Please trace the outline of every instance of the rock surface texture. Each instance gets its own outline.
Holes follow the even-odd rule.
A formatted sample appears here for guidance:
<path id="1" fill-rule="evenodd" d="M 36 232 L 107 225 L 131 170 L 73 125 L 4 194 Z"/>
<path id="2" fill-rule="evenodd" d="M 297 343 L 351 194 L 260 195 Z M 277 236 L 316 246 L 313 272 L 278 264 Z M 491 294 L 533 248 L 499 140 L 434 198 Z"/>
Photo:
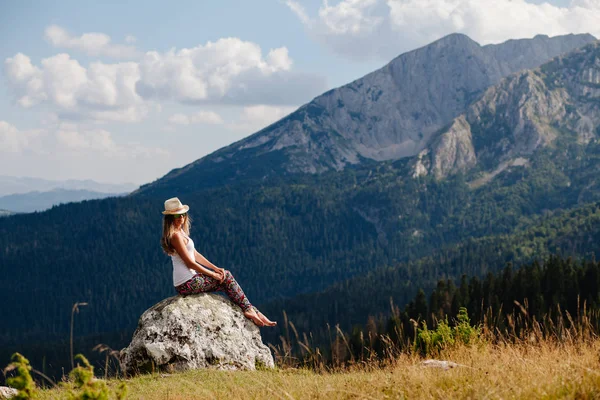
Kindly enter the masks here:
<path id="1" fill-rule="evenodd" d="M 239 308 L 222 296 L 212 293 L 195 295 L 170 297 L 160 302 L 144 312 L 140 319 L 132 340 L 129 346 L 122 350 L 120 359 L 122 368 L 128 375 L 160 369 L 177 370 L 210 368 L 221 369 L 254 369 L 258 366 L 274 368 L 274 361 L 270 351 L 262 342 L 259 328 L 244 316 Z"/>
<path id="2" fill-rule="evenodd" d="M 12 398 L 18 394 L 17 390 L 13 388 L 2 386 L 0 386 L 0 399 L 8 399 Z"/>

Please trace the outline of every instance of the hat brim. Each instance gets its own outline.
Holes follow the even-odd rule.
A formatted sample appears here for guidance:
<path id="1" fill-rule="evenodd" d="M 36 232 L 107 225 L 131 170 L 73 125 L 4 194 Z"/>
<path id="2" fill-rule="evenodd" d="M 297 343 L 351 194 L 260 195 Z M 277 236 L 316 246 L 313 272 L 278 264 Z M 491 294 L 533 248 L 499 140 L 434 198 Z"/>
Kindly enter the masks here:
<path id="1" fill-rule="evenodd" d="M 175 210 L 163 211 L 162 214 L 165 215 L 170 215 L 187 213 L 189 210 L 189 206 L 187 205 L 183 205 L 182 207 Z"/>

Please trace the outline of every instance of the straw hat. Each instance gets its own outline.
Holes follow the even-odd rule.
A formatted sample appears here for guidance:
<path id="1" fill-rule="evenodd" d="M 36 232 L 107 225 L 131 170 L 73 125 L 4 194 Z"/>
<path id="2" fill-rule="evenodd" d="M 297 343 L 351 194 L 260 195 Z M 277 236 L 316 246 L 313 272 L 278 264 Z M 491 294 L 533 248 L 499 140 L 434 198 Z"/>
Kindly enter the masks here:
<path id="1" fill-rule="evenodd" d="M 189 205 L 183 205 L 177 197 L 167 199 L 164 204 L 166 210 L 161 213 L 165 215 L 182 214 L 187 213 L 189 209 Z"/>

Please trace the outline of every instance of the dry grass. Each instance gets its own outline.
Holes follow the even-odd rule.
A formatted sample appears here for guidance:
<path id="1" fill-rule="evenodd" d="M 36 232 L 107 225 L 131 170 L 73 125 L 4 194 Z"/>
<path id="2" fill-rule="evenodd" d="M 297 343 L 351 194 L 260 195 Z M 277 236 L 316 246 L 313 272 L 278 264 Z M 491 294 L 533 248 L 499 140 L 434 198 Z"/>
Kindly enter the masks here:
<path id="1" fill-rule="evenodd" d="M 444 352 L 440 358 L 454 361 L 462 366 L 448 370 L 422 367 L 420 363 L 423 359 L 414 355 L 404 354 L 390 361 L 383 367 L 376 367 L 372 364 L 357 364 L 340 370 L 321 373 L 303 369 L 278 369 L 270 371 L 190 371 L 171 375 L 159 374 L 146 375 L 127 380 L 129 399 L 247 399 L 324 399 L 447 398 L 484 399 L 538 398 L 553 399 L 564 398 L 591 399 L 600 398 L 600 340 L 593 340 L 565 343 L 550 340 L 541 343 L 497 344 L 493 345 L 488 343 L 470 347 L 464 346 Z M 65 392 L 57 389 L 44 391 L 40 399 L 64 399 Z M 121 381 L 109 380 L 109 386 L 114 387 Z"/>

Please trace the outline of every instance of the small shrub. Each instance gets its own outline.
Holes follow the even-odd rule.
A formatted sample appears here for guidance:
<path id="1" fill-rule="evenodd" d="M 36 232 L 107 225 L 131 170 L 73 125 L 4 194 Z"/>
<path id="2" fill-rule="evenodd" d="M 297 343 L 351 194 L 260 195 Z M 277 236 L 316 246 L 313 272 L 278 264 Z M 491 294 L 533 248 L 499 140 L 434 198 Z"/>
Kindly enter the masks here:
<path id="1" fill-rule="evenodd" d="M 75 391 L 72 390 L 68 392 L 69 399 L 76 400 L 90 400 L 94 399 L 99 400 L 108 400 L 109 398 L 110 392 L 105 382 L 100 380 L 94 379 L 94 369 L 83 355 L 79 354 L 74 358 L 81 360 L 83 366 L 77 365 L 69 374 L 69 375 L 75 386 Z M 117 399 L 125 399 L 127 388 L 124 382 L 122 382 L 114 393 Z"/>
<path id="2" fill-rule="evenodd" d="M 255 369 L 258 371 L 268 370 L 269 369 L 265 363 L 261 360 L 257 359 L 255 359 Z"/>
<path id="3" fill-rule="evenodd" d="M 437 328 L 433 330 L 428 329 L 426 322 L 423 322 L 423 327 L 418 329 L 417 336 L 415 342 L 415 351 L 416 351 L 426 356 L 431 355 L 438 354 L 445 349 L 451 348 L 460 345 L 471 345 L 481 340 L 481 328 L 478 326 L 471 326 L 466 307 L 461 307 L 458 314 L 455 327 L 450 327 L 447 318 L 439 322 Z"/>
<path id="4" fill-rule="evenodd" d="M 6 381 L 7 385 L 18 390 L 18 394 L 12 398 L 16 400 L 22 400 L 31 399 L 35 397 L 37 393 L 36 387 L 30 373 L 31 369 L 32 369 L 28 360 L 24 356 L 17 352 L 12 355 L 11 360 L 12 361 L 4 370 L 4 375 L 8 372 L 16 369 L 16 376 L 7 378 Z"/>
<path id="5" fill-rule="evenodd" d="M 454 346 L 455 342 L 452 329 L 449 327 L 447 319 L 445 320 L 439 321 L 437 328 L 434 330 L 429 330 L 425 321 L 423 323 L 423 328 L 419 328 L 418 331 L 416 344 L 417 346 L 417 350 L 426 355 L 437 353 L 446 348 Z"/>
<path id="6" fill-rule="evenodd" d="M 466 345 L 470 345 L 481 341 L 481 337 L 482 333 L 481 326 L 471 326 L 469 316 L 466 308 L 461 307 L 458 314 L 457 319 L 457 323 L 454 329 L 454 335 L 457 343 L 460 343 Z"/>

